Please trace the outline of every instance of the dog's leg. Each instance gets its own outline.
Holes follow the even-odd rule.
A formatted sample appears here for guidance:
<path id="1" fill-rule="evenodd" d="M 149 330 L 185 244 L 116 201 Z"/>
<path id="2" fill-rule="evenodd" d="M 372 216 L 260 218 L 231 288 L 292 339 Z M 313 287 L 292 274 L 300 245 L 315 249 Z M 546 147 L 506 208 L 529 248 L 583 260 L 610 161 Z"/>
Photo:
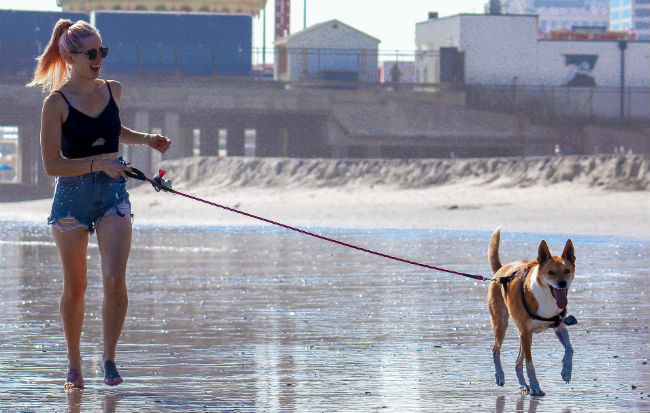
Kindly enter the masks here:
<path id="1" fill-rule="evenodd" d="M 503 386 L 505 382 L 505 375 L 502 366 L 500 356 L 500 352 L 502 344 L 504 339 L 508 321 L 508 317 L 507 312 L 505 316 L 500 322 L 494 323 L 493 324 L 495 336 L 495 342 L 493 348 L 493 358 L 495 369 L 495 374 L 496 384 L 499 386 Z"/>
<path id="2" fill-rule="evenodd" d="M 517 378 L 522 390 L 523 390 L 529 393 L 530 389 L 524 377 L 523 370 L 523 366 L 524 356 L 522 348 L 521 343 L 520 344 L 519 353 L 516 361 L 515 368 Z"/>
<path id="3" fill-rule="evenodd" d="M 497 386 L 503 386 L 505 382 L 505 375 L 501 364 L 500 353 L 502 345 L 508 325 L 509 314 L 504 300 L 500 290 L 501 288 L 497 283 L 493 283 L 490 287 L 488 298 L 489 307 L 491 322 L 494 332 L 495 339 L 493 349 L 493 358 L 495 369 L 495 378 Z"/>
<path id="4" fill-rule="evenodd" d="M 562 362 L 562 370 L 561 374 L 564 381 L 568 383 L 570 381 L 572 372 L 572 364 L 573 350 L 570 342 L 569 337 L 568 329 L 563 324 L 561 326 L 555 329 L 555 333 L 560 342 L 563 346 L 565 350 L 564 356 Z"/>
<path id="5" fill-rule="evenodd" d="M 526 362 L 526 370 L 528 378 L 530 385 L 530 394 L 533 396 L 544 396 L 545 394 L 541 389 L 538 380 L 537 380 L 532 358 L 532 354 L 531 350 L 533 333 L 531 332 L 524 332 L 526 333 L 520 334 L 521 346 L 520 352 L 523 352 L 523 355 Z"/>

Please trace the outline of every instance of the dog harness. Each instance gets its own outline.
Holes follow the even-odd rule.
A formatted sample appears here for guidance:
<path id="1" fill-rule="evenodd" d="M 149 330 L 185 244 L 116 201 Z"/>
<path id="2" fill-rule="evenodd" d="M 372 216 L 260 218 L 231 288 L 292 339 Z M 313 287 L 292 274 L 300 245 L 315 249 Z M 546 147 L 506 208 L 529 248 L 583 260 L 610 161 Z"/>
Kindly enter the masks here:
<path id="1" fill-rule="evenodd" d="M 550 318 L 542 317 L 532 312 L 528 306 L 525 298 L 524 287 L 525 280 L 528 274 L 528 270 L 520 274 L 521 268 L 519 268 L 509 275 L 508 276 L 499 278 L 499 282 L 503 285 L 505 294 L 507 297 L 508 289 L 508 283 L 517 277 L 522 277 L 521 287 L 520 290 L 522 303 L 527 313 L 532 319 L 540 321 L 551 322 L 553 323 L 548 327 L 558 328 L 563 321 L 567 326 L 576 324 L 578 322 L 573 315 L 566 316 L 566 308 L 561 311 L 560 313 L 555 316 Z"/>

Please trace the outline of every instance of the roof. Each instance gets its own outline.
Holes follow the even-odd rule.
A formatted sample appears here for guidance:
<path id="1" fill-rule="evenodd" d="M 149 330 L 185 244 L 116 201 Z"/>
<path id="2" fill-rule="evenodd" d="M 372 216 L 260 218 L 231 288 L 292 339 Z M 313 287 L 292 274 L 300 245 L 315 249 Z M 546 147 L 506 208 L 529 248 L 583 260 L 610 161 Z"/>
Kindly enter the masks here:
<path id="1" fill-rule="evenodd" d="M 380 40 L 363 32 L 336 19 L 331 20 L 315 24 L 295 33 L 289 35 L 279 39 L 274 42 L 274 45 L 280 45 L 288 43 L 291 40 L 298 38 L 327 26 L 334 23 L 344 26 L 362 35 L 372 39 L 379 43 Z"/>

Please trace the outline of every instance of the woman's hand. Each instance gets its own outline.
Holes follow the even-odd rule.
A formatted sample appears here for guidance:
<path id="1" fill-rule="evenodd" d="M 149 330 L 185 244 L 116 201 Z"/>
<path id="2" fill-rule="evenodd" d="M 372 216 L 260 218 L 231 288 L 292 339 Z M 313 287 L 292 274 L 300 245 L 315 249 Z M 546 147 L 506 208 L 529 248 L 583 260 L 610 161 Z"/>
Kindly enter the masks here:
<path id="1" fill-rule="evenodd" d="M 146 137 L 146 144 L 150 147 L 164 154 L 168 148 L 169 148 L 171 144 L 171 140 L 164 136 L 156 134 L 147 134 Z"/>
<path id="2" fill-rule="evenodd" d="M 106 159 L 96 159 L 92 161 L 93 171 L 96 172 L 102 171 L 110 177 L 114 179 L 117 179 L 121 177 L 127 178 L 126 172 L 131 172 L 131 168 L 127 166 L 116 160 Z"/>

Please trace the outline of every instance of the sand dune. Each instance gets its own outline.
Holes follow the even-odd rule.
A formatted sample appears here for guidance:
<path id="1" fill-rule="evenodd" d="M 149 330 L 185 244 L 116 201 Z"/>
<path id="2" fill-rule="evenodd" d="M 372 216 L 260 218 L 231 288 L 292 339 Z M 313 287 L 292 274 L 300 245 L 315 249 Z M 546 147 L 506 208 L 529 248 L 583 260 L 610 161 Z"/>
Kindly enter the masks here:
<path id="1" fill-rule="evenodd" d="M 578 183 L 585 186 L 621 190 L 650 190 L 650 158 L 642 155 L 615 156 L 611 155 L 592 156 L 514 158 L 436 159 L 412 160 L 365 160 L 346 159 L 342 160 L 322 159 L 196 157 L 163 162 L 161 168 L 168 170 L 175 179 L 175 184 L 187 187 L 212 187 L 216 186 L 239 187 L 333 187 L 351 185 L 373 186 L 380 185 L 403 189 L 424 188 L 445 184 L 466 183 L 499 187 L 517 187 L 544 186 L 565 182 Z"/>
<path id="2" fill-rule="evenodd" d="M 185 193 L 290 225 L 305 227 L 396 228 L 419 228 L 489 230 L 502 225 L 505 231 L 520 231 L 540 233 L 626 235 L 650 239 L 650 157 L 641 155 L 603 156 L 422 160 L 353 160 L 197 157 L 161 162 L 160 167 L 166 170 L 174 188 Z M 147 184 L 133 186 L 130 191 L 136 225 L 261 225 L 259 221 L 176 195 L 155 191 Z M 50 207 L 50 200 L 3 204 L 2 220 L 45 221 Z"/>

